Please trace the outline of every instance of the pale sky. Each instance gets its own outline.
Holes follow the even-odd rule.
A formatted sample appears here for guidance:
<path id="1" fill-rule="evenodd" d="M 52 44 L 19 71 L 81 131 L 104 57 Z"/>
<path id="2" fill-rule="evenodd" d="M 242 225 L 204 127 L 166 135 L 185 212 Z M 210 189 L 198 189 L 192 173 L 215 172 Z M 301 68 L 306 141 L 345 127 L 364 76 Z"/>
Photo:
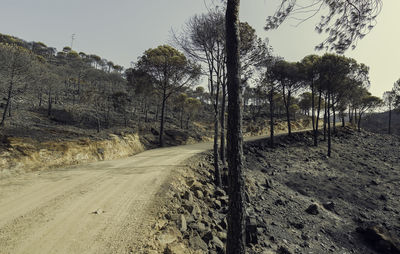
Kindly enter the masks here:
<path id="1" fill-rule="evenodd" d="M 203 0 L 0 0 L 0 33 L 13 35 L 28 41 L 41 41 L 60 50 L 65 46 L 70 46 L 72 33 L 77 35 L 73 45 L 74 50 L 97 55 L 129 68 L 131 61 L 136 61 L 146 49 L 155 47 L 169 42 L 171 28 L 178 31 L 191 16 L 202 13 L 206 11 Z M 345 55 L 352 57 L 358 61 L 370 66 L 371 87 L 370 91 L 375 95 L 382 96 L 383 92 L 392 88 L 394 82 L 400 78 L 400 66 L 398 62 L 400 58 L 400 35 L 398 26 L 400 25 L 400 0 L 384 0 L 384 7 L 378 19 L 378 23 L 371 33 L 358 43 L 358 47 L 353 51 L 349 50 Z M 290 61 L 298 61 L 306 55 L 316 53 L 313 48 L 324 39 L 324 34 L 320 35 L 313 31 L 320 15 L 298 27 L 294 27 L 295 21 L 290 19 L 276 31 L 264 31 L 265 18 L 273 13 L 280 0 L 241 0 L 241 21 L 246 21 L 255 28 L 261 38 L 268 37 L 275 53 Z"/>

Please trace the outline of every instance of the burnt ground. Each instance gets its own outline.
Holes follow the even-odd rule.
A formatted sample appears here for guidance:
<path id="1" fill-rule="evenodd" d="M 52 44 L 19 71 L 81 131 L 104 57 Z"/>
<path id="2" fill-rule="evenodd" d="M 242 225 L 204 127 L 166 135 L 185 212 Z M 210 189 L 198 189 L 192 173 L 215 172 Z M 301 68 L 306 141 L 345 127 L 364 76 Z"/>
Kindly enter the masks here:
<path id="1" fill-rule="evenodd" d="M 248 213 L 256 227 L 258 239 L 252 247 L 254 253 L 261 253 L 262 249 L 270 248 L 281 253 L 400 253 L 392 244 L 399 246 L 400 228 L 400 190 L 398 186 L 400 182 L 400 161 L 399 156 L 400 138 L 364 132 L 360 133 L 348 128 L 339 131 L 333 139 L 333 152 L 331 158 L 326 157 L 326 143 L 322 142 L 319 147 L 313 147 L 311 133 L 296 133 L 292 138 L 282 137 L 276 150 L 269 148 L 265 140 L 247 144 L 245 148 L 246 159 L 245 160 L 249 199 Z M 388 241 L 379 238 L 379 234 L 386 237 Z"/>
<path id="2" fill-rule="evenodd" d="M 311 132 L 295 133 L 292 137 L 280 136 L 275 149 L 269 148 L 268 140 L 260 140 L 244 145 L 247 206 L 247 235 L 248 253 L 292 253 L 358 253 L 362 254 L 399 253 L 400 221 L 400 191 L 398 187 L 400 180 L 399 137 L 365 132 L 358 132 L 346 127 L 333 136 L 333 151 L 331 159 L 326 156 L 326 142 L 321 142 L 319 147 L 313 147 Z M 226 240 L 227 193 L 213 185 L 213 170 L 211 152 L 199 157 L 193 158 L 189 169 L 182 170 L 181 176 L 175 179 L 166 195 L 170 196 L 169 203 L 163 206 L 159 215 L 164 226 L 158 229 L 155 238 L 164 253 L 224 253 L 223 244 Z M 171 241 L 163 244 L 163 236 L 172 230 L 179 235 Z"/>

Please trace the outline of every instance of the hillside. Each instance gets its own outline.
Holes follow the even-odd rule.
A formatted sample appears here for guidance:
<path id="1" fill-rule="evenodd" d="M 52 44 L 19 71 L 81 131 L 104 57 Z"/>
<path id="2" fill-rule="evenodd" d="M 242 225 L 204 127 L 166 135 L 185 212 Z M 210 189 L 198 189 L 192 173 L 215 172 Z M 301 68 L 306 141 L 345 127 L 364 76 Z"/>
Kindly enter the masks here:
<path id="1" fill-rule="evenodd" d="M 389 112 L 385 112 L 381 113 L 377 113 L 371 114 L 366 117 L 363 120 L 362 124 L 363 128 L 367 129 L 367 130 L 378 133 L 388 133 Z M 400 112 L 398 111 L 393 111 L 392 114 L 392 124 L 391 126 L 392 134 L 400 135 Z"/>
<path id="2" fill-rule="evenodd" d="M 263 140 L 247 143 L 244 150 L 245 155 L 247 199 L 247 227 L 248 253 L 278 253 L 283 254 L 306 253 L 340 253 L 379 254 L 400 253 L 399 215 L 400 207 L 398 182 L 400 178 L 399 138 L 367 132 L 359 132 L 346 128 L 340 130 L 333 140 L 333 155 L 330 159 L 326 157 L 325 143 L 321 143 L 320 147 L 312 147 L 312 133 L 297 133 L 291 138 L 281 135 L 278 147 L 274 149 L 269 148 L 267 140 Z M 181 170 L 179 178 L 171 184 L 167 193 L 170 200 L 164 207 L 160 208 L 160 221 L 156 222 L 159 231 L 153 232 L 153 242 L 147 244 L 147 249 L 165 249 L 167 253 L 203 253 L 198 248 L 215 253 L 223 253 L 223 243 L 226 239 L 226 229 L 227 197 L 225 191 L 213 186 L 211 156 L 206 154 L 188 162 L 192 170 Z M 184 220 L 185 227 L 181 228 Z M 171 240 L 165 242 L 166 237 Z"/>

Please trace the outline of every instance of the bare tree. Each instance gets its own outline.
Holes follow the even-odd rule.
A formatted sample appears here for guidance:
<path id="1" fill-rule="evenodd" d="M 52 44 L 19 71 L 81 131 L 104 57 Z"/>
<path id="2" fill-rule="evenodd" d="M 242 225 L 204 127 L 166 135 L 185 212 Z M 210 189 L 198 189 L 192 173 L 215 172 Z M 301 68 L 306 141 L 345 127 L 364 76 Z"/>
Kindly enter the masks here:
<path id="1" fill-rule="evenodd" d="M 208 14 L 196 15 L 188 21 L 180 35 L 173 34 L 175 43 L 190 57 L 202 63 L 204 70 L 203 74 L 208 75 L 208 88 L 213 106 L 214 112 L 214 144 L 213 148 L 215 176 L 215 181 L 218 186 L 222 186 L 221 175 L 218 161 L 220 155 L 223 162 L 225 159 L 224 147 L 225 141 L 224 128 L 225 88 L 225 61 L 226 61 L 224 36 L 225 32 L 224 26 L 225 22 L 223 14 L 220 10 L 210 10 Z M 218 150 L 219 126 L 221 122 L 221 151 Z M 221 85 L 222 87 L 222 102 L 221 113 L 219 106 Z"/>
<path id="2" fill-rule="evenodd" d="M 33 79 L 33 75 L 32 68 L 36 60 L 34 55 L 28 50 L 19 46 L 13 45 L 4 44 L 0 44 L 0 83 L 2 92 L 4 92 L 6 102 L 4 108 L 1 121 L 0 126 L 4 126 L 8 111 L 10 113 L 11 103 L 15 96 L 24 92 L 26 88 Z"/>
<path id="3" fill-rule="evenodd" d="M 389 114 L 388 121 L 388 134 L 391 134 L 391 130 L 392 112 L 394 105 L 395 107 L 396 98 L 396 94 L 394 90 L 390 90 L 392 91 L 388 91 L 384 92 L 383 97 L 384 102 L 387 107 L 389 111 L 388 114 Z"/>

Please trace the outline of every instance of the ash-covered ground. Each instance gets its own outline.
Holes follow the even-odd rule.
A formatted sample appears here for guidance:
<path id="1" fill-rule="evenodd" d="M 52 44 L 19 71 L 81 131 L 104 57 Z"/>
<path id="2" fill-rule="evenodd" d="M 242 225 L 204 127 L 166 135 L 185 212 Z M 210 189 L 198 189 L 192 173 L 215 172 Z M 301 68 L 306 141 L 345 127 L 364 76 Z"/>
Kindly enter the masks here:
<path id="1" fill-rule="evenodd" d="M 270 148 L 267 139 L 248 143 L 244 146 L 247 206 L 247 237 L 248 253 L 277 253 L 281 254 L 310 253 L 320 254 L 329 253 L 391 254 L 399 253 L 400 221 L 400 187 L 400 161 L 399 157 L 400 137 L 362 132 L 347 128 L 340 128 L 333 138 L 333 150 L 331 158 L 327 157 L 326 142 L 321 141 L 318 147 L 314 147 L 311 132 L 294 133 L 292 137 L 278 136 L 276 148 Z M 213 183 L 212 153 L 192 158 L 188 163 L 188 167 L 181 170 L 164 192 L 167 202 L 158 211 L 159 220 L 155 223 L 153 235 L 147 239 L 155 239 L 145 249 L 158 250 L 146 253 L 214 253 L 224 253 L 224 245 L 226 241 L 228 198 L 226 191 L 216 187 Z"/>

